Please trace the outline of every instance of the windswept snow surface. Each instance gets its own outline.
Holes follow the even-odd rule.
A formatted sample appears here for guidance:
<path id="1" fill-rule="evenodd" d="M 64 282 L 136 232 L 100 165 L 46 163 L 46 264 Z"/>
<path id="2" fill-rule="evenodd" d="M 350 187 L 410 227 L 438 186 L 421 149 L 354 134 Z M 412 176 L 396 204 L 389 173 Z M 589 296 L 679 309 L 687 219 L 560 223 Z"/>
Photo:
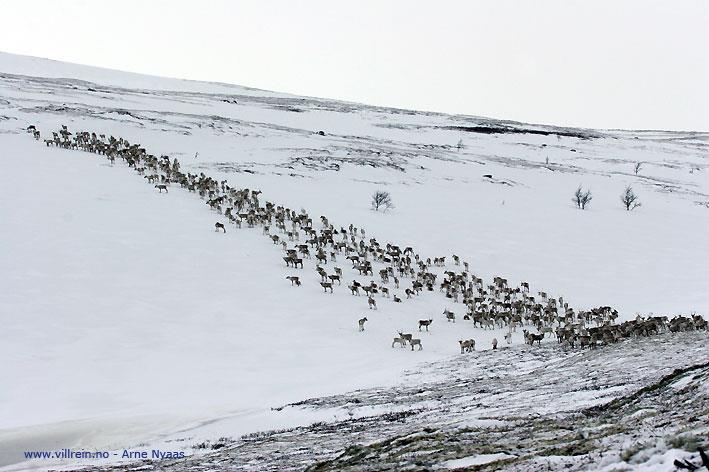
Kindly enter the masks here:
<path id="1" fill-rule="evenodd" d="M 496 454 L 484 454 L 466 457 L 465 458 L 450 460 L 445 462 L 440 465 L 442 468 L 451 469 L 464 468 L 484 464 L 509 458 L 513 456 L 501 453 Z"/>
<path id="2" fill-rule="evenodd" d="M 352 297 L 344 285 L 324 295 L 312 261 L 299 271 L 284 268 L 280 250 L 256 229 L 228 227 L 226 234 L 214 233 L 214 221 L 225 221 L 196 196 L 174 186 L 162 195 L 119 161 L 114 165 L 92 154 L 46 147 L 23 131 L 32 123 L 47 137 L 64 123 L 72 130 L 94 131 L 140 143 L 151 153 L 179 158 L 183 171 L 203 172 L 234 186 L 263 189 L 263 199 L 328 217 L 336 227 L 355 224 L 380 241 L 412 246 L 425 257 L 460 255 L 486 281 L 496 274 L 563 298 L 578 309 L 611 304 L 627 319 L 637 312 L 663 314 L 709 312 L 709 134 L 688 132 L 580 130 L 393 109 L 274 93 L 229 85 L 156 78 L 0 53 L 0 434 L 0 467 L 22 461 L 22 451 L 49 448 L 118 449 L 156 440 L 199 425 L 211 438 L 286 426 L 305 419 L 276 418 L 269 408 L 305 398 L 399 383 L 406 369 L 459 354 L 458 339 L 476 338 L 478 349 L 488 349 L 493 336 L 502 342 L 502 331 L 482 331 L 461 320 L 464 309 L 436 292 L 397 304 L 381 298 L 378 311 L 367 310 L 366 297 Z M 431 333 L 422 333 L 423 352 L 390 348 L 397 330 L 415 331 L 418 318 L 434 318 Z M 378 188 L 392 193 L 396 208 L 385 213 L 369 210 L 369 196 Z M 633 186 L 643 205 L 632 213 L 620 208 L 619 195 L 626 185 Z M 595 197 L 586 211 L 576 210 L 570 199 L 578 184 L 591 189 Z M 362 280 L 343 259 L 344 281 Z M 446 307 L 458 313 L 458 324 L 447 323 L 441 314 Z M 304 286 L 291 287 L 285 276 L 298 272 Z M 356 332 L 356 319 L 368 316 L 365 333 Z M 505 133 L 481 133 L 479 127 L 504 129 Z"/>

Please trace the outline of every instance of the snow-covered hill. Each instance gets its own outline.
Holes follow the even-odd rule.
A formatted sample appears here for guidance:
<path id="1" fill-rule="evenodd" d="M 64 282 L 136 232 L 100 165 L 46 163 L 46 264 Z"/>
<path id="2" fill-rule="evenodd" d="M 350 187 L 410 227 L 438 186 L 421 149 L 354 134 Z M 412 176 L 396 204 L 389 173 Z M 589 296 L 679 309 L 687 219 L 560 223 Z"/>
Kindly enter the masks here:
<path id="1" fill-rule="evenodd" d="M 221 419 L 192 437 L 230 435 L 299 424 L 312 418 L 270 411 L 269 407 L 358 388 L 396 385 L 405 370 L 460 354 L 457 340 L 475 338 L 483 350 L 504 333 L 473 328 L 469 322 L 447 323 L 441 312 L 447 307 L 462 316 L 465 309 L 437 292 L 398 304 L 381 298 L 377 312 L 367 309 L 366 297 L 352 297 L 344 284 L 325 295 L 311 261 L 300 271 L 303 287 L 292 287 L 285 277 L 297 271 L 284 268 L 281 250 L 255 229 L 229 227 L 226 234 L 215 233 L 213 224 L 225 218 L 209 209 L 200 198 L 177 187 L 162 195 L 119 161 L 114 166 L 92 154 L 43 146 L 24 131 L 32 123 L 46 138 L 61 126 L 121 137 L 144 146 L 151 153 L 179 158 L 183 170 L 227 180 L 231 186 L 263 190 L 263 198 L 330 218 L 336 227 L 352 224 L 367 229 L 367 237 L 413 247 L 425 257 L 460 255 L 481 278 L 501 276 L 562 297 L 579 310 L 609 304 L 628 320 L 637 312 L 667 315 L 709 312 L 709 134 L 688 132 L 583 130 L 393 109 L 268 92 L 236 86 L 157 78 L 0 53 L 0 377 L 0 458 L 0 467 L 21 461 L 20 451 L 62 447 L 121 449 Z M 399 330 L 415 331 L 418 318 L 434 318 L 431 332 L 422 334 L 424 351 L 391 349 L 391 339 Z M 371 193 L 380 188 L 392 193 L 396 209 L 376 213 L 368 207 Z M 621 208 L 619 194 L 632 184 L 643 205 L 630 213 Z M 579 184 L 594 192 L 589 208 L 581 212 L 570 201 Z M 342 261 L 346 281 L 361 278 Z M 357 318 L 368 316 L 365 333 L 357 332 Z M 523 343 L 518 331 L 512 345 Z"/>

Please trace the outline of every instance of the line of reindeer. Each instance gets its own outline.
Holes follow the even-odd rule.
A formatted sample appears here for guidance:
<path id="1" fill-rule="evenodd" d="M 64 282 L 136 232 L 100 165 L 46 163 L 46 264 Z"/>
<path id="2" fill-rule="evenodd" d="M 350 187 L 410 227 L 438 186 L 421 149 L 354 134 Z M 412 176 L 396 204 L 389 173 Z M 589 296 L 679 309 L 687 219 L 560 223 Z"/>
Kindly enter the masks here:
<path id="1" fill-rule="evenodd" d="M 283 250 L 286 268 L 303 269 L 305 259 L 316 259 L 315 269 L 324 292 L 334 293 L 334 287 L 342 285 L 343 269 L 334 265 L 340 257 L 351 264 L 351 271 L 371 279 L 366 284 L 353 279 L 347 286 L 353 296 L 365 295 L 369 309 L 378 310 L 376 294 L 397 304 L 427 292 L 441 292 L 450 302 L 464 305 L 463 321 L 472 322 L 473 327 L 484 329 L 508 329 L 504 339 L 511 344 L 511 333 L 522 327 L 535 327 L 537 333 L 524 329 L 525 342 L 538 345 L 546 335 L 556 335 L 558 342 L 568 346 L 592 347 L 601 342 L 607 344 L 631 336 L 654 334 L 668 330 L 706 329 L 706 323 L 699 314 L 690 318 L 678 317 L 669 322 L 666 317 L 655 317 L 614 325 L 618 312 L 607 306 L 576 312 L 561 296 L 556 298 L 543 291 L 531 296 L 527 281 L 511 288 L 506 278 L 495 277 L 490 285 L 470 272 L 469 264 L 456 255 L 452 256 L 454 270 L 443 270 L 440 280 L 436 269 L 446 268 L 446 256 L 423 259 L 412 247 L 388 243 L 382 245 L 374 238 L 366 239 L 366 231 L 351 224 L 347 227 L 335 227 L 326 216 L 319 216 L 320 227 L 316 229 L 311 216 L 303 208 L 298 212 L 288 207 L 267 201 L 261 202 L 259 190 L 236 188 L 203 174 L 182 173 L 178 160 L 165 155 L 155 157 L 139 145 L 120 138 L 82 131 L 73 134 L 63 124 L 61 129 L 45 145 L 86 151 L 105 156 L 112 164 L 121 159 L 161 193 L 174 183 L 200 196 L 212 210 L 222 215 L 235 227 L 262 227 L 262 233 Z M 392 344 L 416 346 L 422 350 L 421 340 L 399 333 Z M 461 353 L 475 350 L 475 340 L 459 340 Z M 447 322 L 455 323 L 457 318 L 454 312 L 445 308 L 443 315 Z M 302 286 L 300 276 L 290 275 L 285 278 L 294 286 Z M 26 129 L 39 141 L 41 133 L 32 125 Z M 226 233 L 226 225 L 217 220 L 214 230 Z M 419 329 L 429 327 L 433 319 L 419 320 Z M 329 274 L 325 267 L 333 263 L 333 271 Z M 364 331 L 364 322 L 360 318 L 358 327 Z M 374 281 L 375 263 L 379 282 Z"/>

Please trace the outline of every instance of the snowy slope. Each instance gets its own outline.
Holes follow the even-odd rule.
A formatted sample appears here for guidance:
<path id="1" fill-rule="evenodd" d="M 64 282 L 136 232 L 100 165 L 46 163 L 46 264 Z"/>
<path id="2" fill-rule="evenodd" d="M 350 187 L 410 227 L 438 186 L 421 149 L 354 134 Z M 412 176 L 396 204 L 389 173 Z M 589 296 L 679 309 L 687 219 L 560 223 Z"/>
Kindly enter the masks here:
<path id="1" fill-rule="evenodd" d="M 436 293 L 397 305 L 383 298 L 376 313 L 367 309 L 366 299 L 351 296 L 344 285 L 324 295 L 311 262 L 300 274 L 304 287 L 290 287 L 280 250 L 256 230 L 213 231 L 214 220 L 224 220 L 197 197 L 177 188 L 161 195 L 122 163 L 113 165 L 88 153 L 45 147 L 23 131 L 32 123 L 47 137 L 62 125 L 140 142 L 151 153 L 179 158 L 184 170 L 205 173 L 236 186 L 261 189 L 265 199 L 328 216 L 336 227 L 353 223 L 380 241 L 413 246 L 426 257 L 460 255 L 476 274 L 488 280 L 497 275 L 561 296 L 577 309 L 610 304 L 628 319 L 637 312 L 665 314 L 709 312 L 709 173 L 709 134 L 650 131 L 579 130 L 392 109 L 260 91 L 236 86 L 157 78 L 0 53 L 0 335 L 0 378 L 9 380 L 0 388 L 0 466 L 20 461 L 18 451 L 48 447 L 123 448 L 227 415 L 245 418 L 239 433 L 281 426 L 300 419 L 278 419 L 267 409 L 284 403 L 371 386 L 397 384 L 404 369 L 456 355 L 458 339 L 473 337 L 484 350 L 500 331 L 483 331 L 465 323 L 447 324 L 441 314 L 447 306 L 462 315 L 463 309 Z M 399 330 L 414 331 L 419 317 L 436 319 L 420 353 L 390 348 L 391 338 Z M 369 195 L 379 188 L 391 191 L 397 208 L 383 214 L 369 210 Z M 619 193 L 631 183 L 644 205 L 630 214 L 620 207 Z M 587 211 L 576 210 L 569 199 L 579 184 L 591 189 L 595 197 Z M 358 334 L 355 321 L 367 314 L 367 331 Z M 346 281 L 358 277 L 343 260 Z M 483 133 L 478 127 L 497 128 L 505 133 Z M 226 431 L 209 434 L 235 434 L 233 421 Z M 638 176 L 632 170 L 638 161 L 644 162 Z"/>

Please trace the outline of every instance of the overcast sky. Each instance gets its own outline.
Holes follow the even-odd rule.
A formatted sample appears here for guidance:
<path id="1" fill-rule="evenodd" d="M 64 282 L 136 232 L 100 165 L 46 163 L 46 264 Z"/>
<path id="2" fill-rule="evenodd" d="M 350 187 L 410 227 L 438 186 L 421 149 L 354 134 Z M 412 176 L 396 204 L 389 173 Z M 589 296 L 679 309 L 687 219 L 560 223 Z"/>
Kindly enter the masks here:
<path id="1" fill-rule="evenodd" d="M 636 128 L 709 130 L 709 0 L 566 0 L 410 1 L 363 0 L 344 2 L 329 0 L 296 1 L 62 0 L 0 0 L 0 50 L 156 75 L 233 83 L 266 89 L 382 105 L 485 116 L 530 122 L 603 128 Z"/>

